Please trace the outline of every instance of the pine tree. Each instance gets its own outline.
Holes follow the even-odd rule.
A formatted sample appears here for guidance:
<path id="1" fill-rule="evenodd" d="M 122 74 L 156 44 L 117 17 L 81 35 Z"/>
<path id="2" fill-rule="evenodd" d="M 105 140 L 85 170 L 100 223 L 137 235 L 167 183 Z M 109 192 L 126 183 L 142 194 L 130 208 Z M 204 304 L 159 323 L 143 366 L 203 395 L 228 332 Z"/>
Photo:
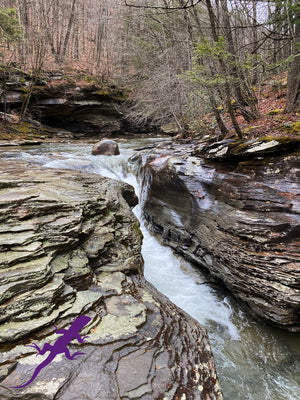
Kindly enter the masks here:
<path id="1" fill-rule="evenodd" d="M 22 30 L 21 30 L 17 16 L 16 10 L 13 8 L 4 8 L 0 5 L 0 39 L 3 43 L 3 41 L 11 42 L 21 38 L 22 36 Z"/>

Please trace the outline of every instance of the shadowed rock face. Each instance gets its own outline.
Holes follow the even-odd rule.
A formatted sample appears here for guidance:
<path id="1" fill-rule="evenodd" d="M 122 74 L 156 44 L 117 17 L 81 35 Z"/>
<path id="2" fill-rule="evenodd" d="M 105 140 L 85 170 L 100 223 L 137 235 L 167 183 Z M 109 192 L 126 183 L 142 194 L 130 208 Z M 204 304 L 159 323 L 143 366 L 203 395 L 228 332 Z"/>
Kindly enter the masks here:
<path id="1" fill-rule="evenodd" d="M 86 84 L 81 87 L 76 86 L 74 83 L 66 82 L 62 78 L 51 80 L 45 85 L 33 86 L 33 91 L 30 99 L 29 110 L 32 116 L 44 124 L 54 128 L 63 129 L 72 132 L 74 137 L 78 137 L 117 134 L 122 130 L 123 123 L 121 114 L 116 109 L 116 105 L 124 100 L 124 96 L 118 89 L 97 87 L 93 84 Z M 24 82 L 17 81 L 8 88 L 5 98 L 0 100 L 0 109 L 4 110 L 4 100 L 10 109 L 20 109 L 28 89 Z"/>
<path id="2" fill-rule="evenodd" d="M 140 173 L 143 180 L 143 202 L 144 214 L 154 232 L 160 235 L 164 242 L 189 259 L 208 269 L 212 275 L 222 280 L 231 291 L 248 309 L 252 314 L 257 315 L 280 327 L 293 331 L 300 331 L 300 278 L 299 235 L 300 231 L 299 174 L 299 153 L 276 157 L 227 163 L 206 162 L 202 159 L 191 155 L 194 151 L 190 145 L 174 146 L 170 145 L 160 148 L 142 156 Z"/>
<path id="3" fill-rule="evenodd" d="M 173 304 L 144 279 L 142 275 L 143 264 L 140 252 L 142 238 L 137 221 L 133 215 L 127 202 L 134 206 L 137 200 L 131 186 L 94 175 L 85 175 L 72 171 L 61 171 L 33 168 L 23 163 L 14 164 L 0 160 L 0 251 L 0 383 L 0 399 L 53 400 L 93 399 L 98 400 L 131 399 L 223 399 L 215 371 L 213 358 L 205 330 L 194 320 Z M 54 333 L 54 324 L 60 329 L 67 329 L 78 316 L 84 314 L 91 318 L 90 322 L 79 334 L 90 336 L 80 345 L 75 339 L 68 347 L 72 356 L 77 351 L 84 353 L 79 359 L 69 360 L 62 354 L 57 355 L 53 361 L 41 371 L 33 383 L 22 389 L 12 389 L 8 387 L 24 385 L 31 377 L 35 369 L 47 356 L 36 356 L 36 350 L 24 345 L 33 342 L 42 347 L 46 343 L 53 344 L 60 336 Z"/>
<path id="4" fill-rule="evenodd" d="M 113 104 L 97 102 L 94 103 L 87 100 L 81 102 L 67 101 L 62 105 L 56 103 L 40 104 L 32 106 L 32 109 L 35 116 L 41 115 L 40 120 L 41 118 L 42 123 L 55 128 L 61 128 L 74 133 L 74 137 L 96 136 L 100 135 L 102 136 L 120 133 L 122 127 L 121 116 L 115 109 Z"/>

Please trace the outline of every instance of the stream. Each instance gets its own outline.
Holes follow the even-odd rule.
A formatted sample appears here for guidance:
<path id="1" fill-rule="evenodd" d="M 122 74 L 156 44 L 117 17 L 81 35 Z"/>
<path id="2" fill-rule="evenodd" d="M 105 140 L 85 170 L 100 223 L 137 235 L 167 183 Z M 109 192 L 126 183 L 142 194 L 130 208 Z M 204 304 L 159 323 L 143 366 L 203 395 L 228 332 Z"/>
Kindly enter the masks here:
<path id="1" fill-rule="evenodd" d="M 173 254 L 170 248 L 163 246 L 148 232 L 141 217 L 142 212 L 138 204 L 133 210 L 140 221 L 144 239 L 142 251 L 145 263 L 145 277 L 176 304 L 195 318 L 207 329 L 216 364 L 216 368 L 223 392 L 225 400 L 293 400 L 300 399 L 300 336 L 277 329 L 256 321 L 252 317 L 245 313 L 232 297 L 224 291 L 206 283 L 206 277 L 195 267 Z M 157 141 L 159 139 L 133 139 L 135 140 L 120 142 L 120 156 L 91 156 L 91 144 L 81 142 L 46 144 L 35 147 L 1 149 L 0 157 L 23 160 L 29 163 L 50 168 L 65 168 L 79 170 L 83 172 L 100 174 L 115 179 L 124 181 L 134 186 L 137 194 L 139 194 L 139 185 L 128 161 L 135 148 L 145 146 Z"/>

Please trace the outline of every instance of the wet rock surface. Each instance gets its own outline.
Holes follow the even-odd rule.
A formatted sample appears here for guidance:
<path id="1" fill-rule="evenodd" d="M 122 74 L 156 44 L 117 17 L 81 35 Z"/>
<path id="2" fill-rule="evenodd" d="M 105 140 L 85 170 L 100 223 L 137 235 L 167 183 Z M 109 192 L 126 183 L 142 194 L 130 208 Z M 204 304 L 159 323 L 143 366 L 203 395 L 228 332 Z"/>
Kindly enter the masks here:
<path id="1" fill-rule="evenodd" d="M 250 160 L 236 159 L 227 155 L 226 162 L 221 162 L 203 159 L 203 154 L 215 154 L 223 148 L 228 148 L 226 143 L 207 149 L 200 145 L 187 144 L 177 145 L 170 143 L 144 153 L 140 159 L 140 173 L 143 184 L 142 199 L 145 217 L 153 231 L 166 243 L 190 260 L 208 269 L 212 275 L 223 282 L 226 286 L 252 314 L 261 317 L 282 328 L 292 331 L 300 331 L 300 272 L 299 239 L 300 228 L 299 175 L 299 151 L 276 157 L 262 157 L 260 143 L 251 143 L 251 149 L 258 149 L 257 157 Z M 209 153 L 209 150 L 218 148 L 217 152 Z"/>
<path id="2" fill-rule="evenodd" d="M 30 167 L 25 163 L 0 160 L 0 251 L 0 399 L 52 400 L 91 399 L 103 400 L 126 399 L 223 399 L 215 371 L 213 358 L 205 330 L 194 320 L 173 304 L 144 279 L 142 274 L 143 264 L 140 252 L 142 238 L 138 224 L 127 203 L 134 207 L 137 200 L 131 187 L 96 175 L 84 175 L 74 171 L 50 170 Z M 68 329 L 75 318 L 83 314 L 89 316 L 92 321 L 80 332 L 81 336 L 89 335 L 85 342 L 80 344 L 74 339 L 68 347 L 71 355 L 78 351 L 84 353 L 79 359 L 69 360 L 62 354 L 57 355 L 49 365 L 43 369 L 31 384 L 21 389 L 13 389 L 9 387 L 25 384 L 32 376 L 35 369 L 50 353 L 36 357 L 36 350 L 25 345 L 33 342 L 42 348 L 45 343 L 54 344 L 59 335 L 55 333 L 54 324 L 60 329 Z"/>

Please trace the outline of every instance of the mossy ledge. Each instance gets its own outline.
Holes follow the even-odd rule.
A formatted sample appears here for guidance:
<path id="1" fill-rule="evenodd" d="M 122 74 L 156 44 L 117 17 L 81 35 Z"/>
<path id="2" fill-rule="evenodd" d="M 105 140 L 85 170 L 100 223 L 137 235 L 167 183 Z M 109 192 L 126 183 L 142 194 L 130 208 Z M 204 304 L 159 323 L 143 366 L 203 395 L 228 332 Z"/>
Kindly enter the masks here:
<path id="1" fill-rule="evenodd" d="M 294 152 L 298 150 L 300 146 L 300 138 L 292 138 L 288 136 L 283 136 L 279 137 L 270 135 L 261 138 L 248 141 L 232 139 L 217 142 L 211 145 L 202 147 L 194 152 L 195 155 L 201 155 L 208 159 L 222 160 L 226 160 L 230 159 L 235 160 L 246 160 L 258 157 L 278 156 Z"/>
<path id="2" fill-rule="evenodd" d="M 40 144 L 46 141 L 55 141 L 72 137 L 70 133 L 61 129 L 57 129 L 46 126 L 36 121 L 25 119 L 27 120 L 21 121 L 11 122 L 4 120 L 0 121 L 0 146 L 32 145 Z"/>

